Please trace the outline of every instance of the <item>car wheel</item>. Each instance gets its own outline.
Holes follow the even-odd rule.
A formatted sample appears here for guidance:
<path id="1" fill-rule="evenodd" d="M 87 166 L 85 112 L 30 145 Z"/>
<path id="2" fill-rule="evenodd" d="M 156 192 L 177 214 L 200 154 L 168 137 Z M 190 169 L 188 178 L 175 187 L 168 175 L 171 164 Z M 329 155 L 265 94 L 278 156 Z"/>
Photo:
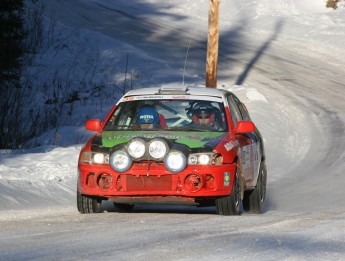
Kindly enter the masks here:
<path id="1" fill-rule="evenodd" d="M 264 205 L 266 194 L 267 172 L 265 161 L 262 161 L 260 165 L 259 174 L 257 184 L 254 190 L 250 191 L 246 191 L 244 195 L 243 204 L 244 210 L 248 211 L 252 213 L 258 214 L 262 213 L 264 209 Z"/>
<path id="2" fill-rule="evenodd" d="M 116 203 L 114 201 L 114 205 L 116 209 L 120 212 L 127 212 L 131 211 L 134 207 L 134 204 L 130 204 Z"/>
<path id="3" fill-rule="evenodd" d="M 78 191 L 77 194 L 77 201 L 78 211 L 83 214 L 94 213 L 98 213 L 102 212 L 101 203 L 102 201 L 100 197 L 91 196 L 80 194 Z"/>
<path id="4" fill-rule="evenodd" d="M 238 171 L 236 170 L 233 187 L 231 194 L 228 196 L 216 199 L 216 204 L 217 214 L 224 215 L 240 215 L 241 198 L 240 179 Z"/>

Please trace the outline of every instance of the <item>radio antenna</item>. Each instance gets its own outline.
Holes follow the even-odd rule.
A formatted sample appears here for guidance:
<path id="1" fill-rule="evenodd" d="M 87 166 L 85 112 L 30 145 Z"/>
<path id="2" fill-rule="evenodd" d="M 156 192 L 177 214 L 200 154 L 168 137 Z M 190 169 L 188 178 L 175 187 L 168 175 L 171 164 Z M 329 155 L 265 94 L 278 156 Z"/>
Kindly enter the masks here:
<path id="1" fill-rule="evenodd" d="M 182 85 L 184 85 L 184 81 L 185 75 L 186 66 L 188 58 L 189 51 L 191 43 L 191 39 L 190 37 L 189 42 L 186 54 L 184 65 L 183 74 Z"/>
<path id="2" fill-rule="evenodd" d="M 187 50 L 185 58 L 183 73 L 182 85 L 184 85 L 184 81 L 186 68 L 188 57 L 190 47 L 192 38 L 192 33 L 190 37 L 189 36 L 189 41 Z M 195 27 L 196 23 L 196 22 L 195 20 L 193 26 L 192 31 L 194 32 Z"/>

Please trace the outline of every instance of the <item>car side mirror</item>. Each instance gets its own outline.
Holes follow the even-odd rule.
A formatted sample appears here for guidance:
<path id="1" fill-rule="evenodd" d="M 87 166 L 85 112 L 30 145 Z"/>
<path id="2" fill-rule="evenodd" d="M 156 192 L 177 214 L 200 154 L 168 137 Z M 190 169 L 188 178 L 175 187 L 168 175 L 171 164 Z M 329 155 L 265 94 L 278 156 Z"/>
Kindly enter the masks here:
<path id="1" fill-rule="evenodd" d="M 98 119 L 90 119 L 92 120 L 87 120 L 86 125 L 86 129 L 91 131 L 95 131 L 97 132 L 101 130 L 101 121 Z"/>
<path id="2" fill-rule="evenodd" d="M 253 122 L 249 121 L 239 121 L 237 124 L 236 130 L 235 130 L 237 134 L 245 133 L 254 132 L 255 130 L 255 126 Z"/>

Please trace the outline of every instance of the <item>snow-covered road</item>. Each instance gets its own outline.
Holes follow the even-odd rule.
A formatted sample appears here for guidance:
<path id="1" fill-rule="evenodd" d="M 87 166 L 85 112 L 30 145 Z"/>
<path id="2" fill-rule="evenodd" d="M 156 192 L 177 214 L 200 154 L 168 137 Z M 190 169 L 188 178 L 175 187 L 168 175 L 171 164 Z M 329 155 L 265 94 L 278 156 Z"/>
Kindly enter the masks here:
<path id="1" fill-rule="evenodd" d="M 214 208 L 203 208 L 168 206 L 137 206 L 132 213 L 117 213 L 111 205 L 104 204 L 106 212 L 98 215 L 82 215 L 78 213 L 75 204 L 76 165 L 80 144 L 74 144 L 64 148 L 44 147 L 28 153 L 0 154 L 0 233 L 0 260 L 7 260 L 197 260 L 249 260 L 345 260 L 345 192 L 344 188 L 345 156 L 345 85 L 344 81 L 345 53 L 341 48 L 345 43 L 345 18 L 343 9 L 333 12 L 323 9 L 321 1 L 263 0 L 242 2 L 230 0 L 221 2 L 221 33 L 218 86 L 232 90 L 245 103 L 264 138 L 268 164 L 268 191 L 266 211 L 263 215 L 244 215 L 232 217 L 216 216 Z M 122 47 L 130 49 L 134 69 L 142 72 L 142 84 L 156 84 L 163 80 L 180 83 L 188 42 L 192 38 L 186 71 L 186 81 L 203 84 L 205 61 L 208 1 L 174 0 L 130 1 L 118 0 L 114 3 L 105 0 L 73 1 L 45 0 L 46 6 L 55 11 L 58 20 L 79 30 L 93 30 L 124 43 Z"/>

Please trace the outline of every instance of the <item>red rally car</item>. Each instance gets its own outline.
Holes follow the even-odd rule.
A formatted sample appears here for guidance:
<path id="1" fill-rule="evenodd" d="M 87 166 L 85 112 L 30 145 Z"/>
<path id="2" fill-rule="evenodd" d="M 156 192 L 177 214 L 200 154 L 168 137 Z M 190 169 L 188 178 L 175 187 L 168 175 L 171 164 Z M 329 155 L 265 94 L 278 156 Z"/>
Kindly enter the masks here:
<path id="1" fill-rule="evenodd" d="M 216 213 L 223 215 L 239 215 L 242 210 L 254 213 L 262 213 L 264 208 L 267 175 L 262 135 L 251 120 L 245 105 L 231 92 L 219 89 L 178 86 L 172 87 L 144 88 L 127 92 L 111 110 L 103 123 L 97 119 L 87 120 L 86 129 L 97 132 L 81 150 L 78 165 L 77 203 L 79 213 L 95 213 L 102 212 L 102 200 L 112 201 L 119 210 L 131 210 L 135 204 L 171 204 L 197 206 L 216 206 Z"/>

